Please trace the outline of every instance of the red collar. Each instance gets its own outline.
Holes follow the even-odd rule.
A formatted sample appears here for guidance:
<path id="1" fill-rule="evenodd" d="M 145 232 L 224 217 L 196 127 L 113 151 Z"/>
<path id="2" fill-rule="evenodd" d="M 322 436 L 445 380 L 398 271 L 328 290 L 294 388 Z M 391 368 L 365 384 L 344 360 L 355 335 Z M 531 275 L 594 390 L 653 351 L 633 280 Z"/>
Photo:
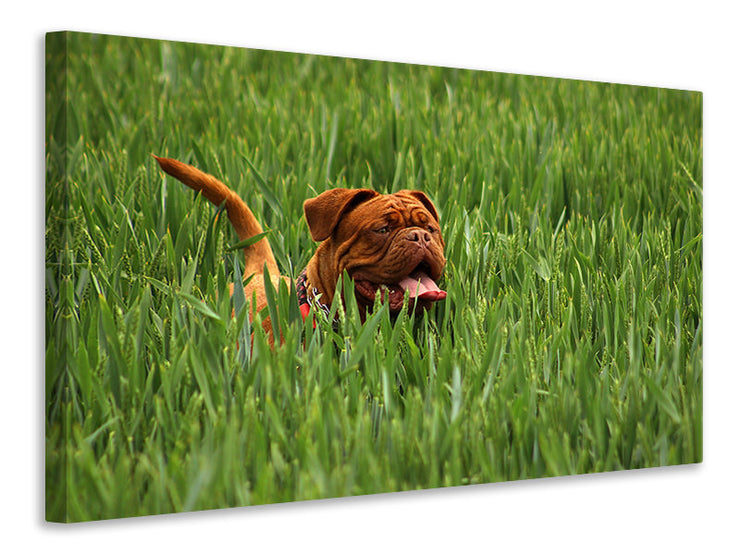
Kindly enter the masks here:
<path id="1" fill-rule="evenodd" d="M 305 320 L 310 310 L 310 305 L 308 299 L 306 269 L 304 269 L 300 274 L 296 280 L 296 293 L 298 298 L 299 308 L 301 312 L 303 320 Z"/>
<path id="2" fill-rule="evenodd" d="M 330 310 L 328 306 L 320 302 L 318 298 L 319 294 L 317 288 L 312 288 L 309 293 L 306 271 L 305 268 L 299 275 L 296 281 L 296 292 L 298 299 L 299 308 L 301 312 L 304 322 L 308 315 L 313 304 L 315 308 L 321 309 L 328 317 Z"/>

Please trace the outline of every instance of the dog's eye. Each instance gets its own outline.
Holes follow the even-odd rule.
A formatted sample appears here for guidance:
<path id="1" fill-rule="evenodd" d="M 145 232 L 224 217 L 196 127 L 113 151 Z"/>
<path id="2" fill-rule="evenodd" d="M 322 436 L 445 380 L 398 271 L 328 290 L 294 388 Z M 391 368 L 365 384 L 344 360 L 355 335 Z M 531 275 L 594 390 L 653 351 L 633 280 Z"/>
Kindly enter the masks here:
<path id="1" fill-rule="evenodd" d="M 381 228 L 376 230 L 376 233 L 383 234 L 387 234 L 390 230 L 389 226 L 385 226 Z"/>
<path id="2" fill-rule="evenodd" d="M 434 226 L 430 225 L 428 225 L 427 228 L 430 232 L 435 233 L 437 230 Z"/>

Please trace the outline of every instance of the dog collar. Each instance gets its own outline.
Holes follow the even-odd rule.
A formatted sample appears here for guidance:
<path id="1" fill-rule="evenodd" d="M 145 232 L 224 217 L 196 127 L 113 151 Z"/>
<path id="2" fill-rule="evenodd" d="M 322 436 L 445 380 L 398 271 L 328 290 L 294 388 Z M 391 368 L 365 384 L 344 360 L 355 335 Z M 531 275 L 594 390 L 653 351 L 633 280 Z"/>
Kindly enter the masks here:
<path id="1" fill-rule="evenodd" d="M 314 287 L 309 292 L 306 272 L 305 268 L 300 274 L 296 280 L 296 293 L 298 298 L 299 308 L 301 312 L 303 320 L 305 320 L 310 310 L 312 304 L 317 308 L 322 310 L 327 316 L 330 314 L 330 310 L 328 306 L 320 302 L 318 298 L 319 294 L 318 290 Z"/>

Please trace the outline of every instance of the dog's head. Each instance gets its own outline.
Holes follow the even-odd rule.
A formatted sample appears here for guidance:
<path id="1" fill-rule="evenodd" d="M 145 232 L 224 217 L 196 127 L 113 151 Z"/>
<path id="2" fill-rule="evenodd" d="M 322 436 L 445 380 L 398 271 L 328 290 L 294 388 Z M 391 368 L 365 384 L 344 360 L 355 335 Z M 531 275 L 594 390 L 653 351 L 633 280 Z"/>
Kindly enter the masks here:
<path id="1" fill-rule="evenodd" d="M 436 285 L 442 275 L 445 264 L 444 245 L 437 212 L 433 204 L 423 192 L 406 190 L 384 195 L 368 189 L 353 190 L 340 188 L 327 191 L 304 203 L 304 212 L 313 240 L 321 242 L 322 262 L 336 278 L 345 271 L 353 278 L 357 300 L 365 305 L 372 305 L 378 292 L 388 301 L 391 311 L 399 311 L 403 305 L 405 291 L 418 308 L 428 308 L 435 302 L 445 298 L 447 294 Z"/>

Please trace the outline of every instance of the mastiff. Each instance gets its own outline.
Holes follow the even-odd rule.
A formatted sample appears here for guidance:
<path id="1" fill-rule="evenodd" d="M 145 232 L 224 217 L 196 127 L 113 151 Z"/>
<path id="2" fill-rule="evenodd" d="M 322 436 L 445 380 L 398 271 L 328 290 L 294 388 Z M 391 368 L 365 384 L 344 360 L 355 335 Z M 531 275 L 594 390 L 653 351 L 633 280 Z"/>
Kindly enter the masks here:
<path id="1" fill-rule="evenodd" d="M 344 272 L 353 280 L 355 295 L 363 321 L 372 308 L 378 295 L 383 302 L 388 302 L 391 313 L 400 312 L 407 298 L 419 312 L 448 296 L 437 284 L 445 267 L 444 244 L 437 210 L 428 197 L 421 191 L 404 190 L 391 194 L 382 194 L 369 189 L 334 188 L 304 202 L 304 214 L 313 240 L 320 244 L 297 280 L 295 286 L 304 319 L 311 308 L 327 310 L 331 305 L 340 279 Z M 154 156 L 162 170 L 201 194 L 216 206 L 224 205 L 229 219 L 241 241 L 262 233 L 263 229 L 245 202 L 222 182 L 192 166 L 173 159 Z M 251 277 L 244 291 L 253 315 L 267 306 L 263 268 L 276 289 L 281 279 L 289 285 L 290 279 L 280 275 L 272 250 L 265 237 L 244 249 L 245 261 L 244 278 Z M 272 330 L 269 319 L 262 324 L 269 334 Z"/>

